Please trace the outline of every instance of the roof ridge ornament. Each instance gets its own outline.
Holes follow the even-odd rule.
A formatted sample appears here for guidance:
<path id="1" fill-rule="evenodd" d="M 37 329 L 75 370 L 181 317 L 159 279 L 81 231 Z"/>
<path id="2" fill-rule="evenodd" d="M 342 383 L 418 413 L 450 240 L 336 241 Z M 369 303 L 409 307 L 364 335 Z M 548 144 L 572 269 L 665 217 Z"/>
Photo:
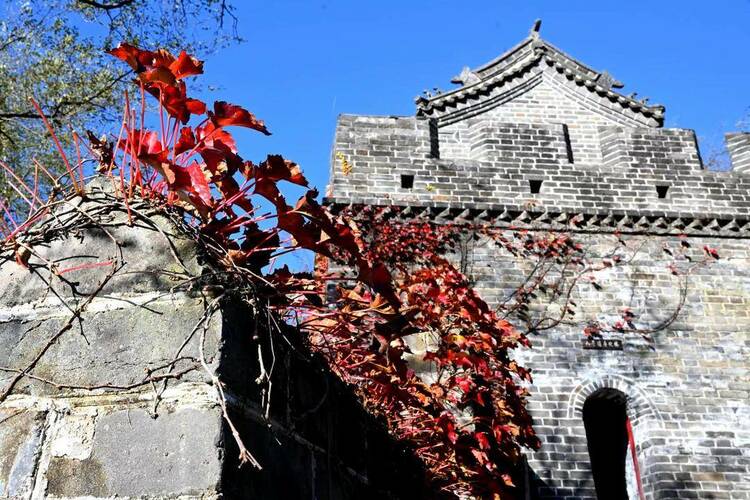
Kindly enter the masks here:
<path id="1" fill-rule="evenodd" d="M 538 39 L 542 21 L 541 19 L 536 19 L 529 33 L 529 36 L 534 39 Z"/>
<path id="2" fill-rule="evenodd" d="M 467 66 L 464 66 L 462 69 L 460 74 L 455 76 L 451 79 L 451 83 L 465 85 L 470 85 L 481 81 L 481 78 Z"/>
<path id="3" fill-rule="evenodd" d="M 608 71 L 604 70 L 599 75 L 596 79 L 596 83 L 602 87 L 606 90 L 611 90 L 612 88 L 619 89 L 623 88 L 624 84 L 613 77 Z"/>

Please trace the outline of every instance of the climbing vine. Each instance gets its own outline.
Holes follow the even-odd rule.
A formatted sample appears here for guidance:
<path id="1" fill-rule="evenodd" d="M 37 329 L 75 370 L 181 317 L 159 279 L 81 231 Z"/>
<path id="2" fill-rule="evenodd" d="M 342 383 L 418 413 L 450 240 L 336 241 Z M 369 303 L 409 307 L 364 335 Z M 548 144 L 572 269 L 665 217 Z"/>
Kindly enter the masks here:
<path id="1" fill-rule="evenodd" d="M 675 277 L 680 299 L 662 319 L 649 327 L 639 326 L 636 312 L 627 307 L 619 311 L 617 320 L 599 321 L 578 311 L 577 294 L 583 287 L 598 292 L 604 288 L 599 282 L 600 273 L 628 266 L 642 251 L 643 244 L 614 232 L 611 247 L 592 252 L 569 231 L 505 227 L 464 222 L 421 220 L 403 214 L 404 208 L 367 206 L 344 209 L 344 217 L 356 221 L 367 259 L 386 263 L 393 274 L 396 292 L 402 302 L 401 315 L 395 315 L 389 323 L 359 325 L 346 320 L 359 313 L 350 299 L 359 300 L 364 311 L 371 299 L 358 288 L 349 289 L 351 274 L 333 260 L 321 266 L 341 280 L 339 312 L 326 335 L 312 336 L 314 349 L 327 353 L 332 371 L 359 388 L 362 399 L 375 411 L 386 418 L 397 437 L 409 443 L 428 468 L 438 490 L 455 495 L 499 496 L 512 495 L 514 480 L 511 465 L 517 463 L 522 447 L 535 448 L 539 446 L 526 405 L 532 369 L 520 365 L 512 357 L 512 349 L 530 346 L 534 335 L 563 326 L 579 330 L 583 338 L 626 334 L 640 338 L 647 347 L 653 342 L 653 335 L 665 329 L 679 316 L 687 291 L 689 275 L 720 257 L 715 250 L 707 247 L 697 259 L 684 237 L 675 247 L 664 246 L 663 251 L 672 261 L 667 266 Z M 518 260 L 526 270 L 521 284 L 514 284 L 493 308 L 481 298 L 471 277 L 471 253 L 477 245 L 494 247 L 496 252 Z"/>

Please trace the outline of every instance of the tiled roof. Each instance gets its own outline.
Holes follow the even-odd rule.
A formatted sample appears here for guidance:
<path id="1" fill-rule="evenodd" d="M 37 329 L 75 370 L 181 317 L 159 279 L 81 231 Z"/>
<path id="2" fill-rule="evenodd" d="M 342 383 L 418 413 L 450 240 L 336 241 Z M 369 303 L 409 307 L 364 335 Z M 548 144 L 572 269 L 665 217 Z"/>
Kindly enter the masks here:
<path id="1" fill-rule="evenodd" d="M 496 87 L 505 85 L 524 74 L 534 67 L 544 65 L 554 69 L 576 85 L 586 89 L 602 98 L 648 117 L 652 117 L 662 123 L 665 109 L 662 105 L 649 105 L 644 102 L 611 90 L 622 85 L 617 82 L 606 72 L 597 72 L 571 57 L 539 37 L 535 31 L 528 38 L 498 58 L 472 71 L 466 69 L 453 82 L 462 82 L 463 86 L 447 92 L 429 96 L 421 96 L 416 99 L 417 115 L 428 116 L 486 93 Z"/>

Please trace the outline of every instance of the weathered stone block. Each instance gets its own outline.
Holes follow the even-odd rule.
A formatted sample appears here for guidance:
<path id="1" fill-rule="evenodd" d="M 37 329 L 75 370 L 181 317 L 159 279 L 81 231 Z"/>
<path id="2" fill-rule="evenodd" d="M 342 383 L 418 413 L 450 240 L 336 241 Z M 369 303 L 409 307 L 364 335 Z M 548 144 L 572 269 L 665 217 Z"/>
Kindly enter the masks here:
<path id="1" fill-rule="evenodd" d="M 219 408 L 181 408 L 173 412 L 164 412 L 156 419 L 143 409 L 120 410 L 97 417 L 92 438 L 85 449 L 75 449 L 74 453 L 59 453 L 51 458 L 46 474 L 46 494 L 55 497 L 168 497 L 173 498 L 182 495 L 199 497 L 218 493 L 222 465 L 221 442 L 221 416 Z"/>
<path id="2" fill-rule="evenodd" d="M 122 301 L 94 300 L 86 313 L 54 341 L 30 372 L 36 376 L 65 386 L 128 386 L 146 379 L 146 370 L 169 366 L 177 356 L 178 349 L 183 342 L 188 342 L 178 357 L 190 356 L 194 361 L 184 360 L 175 363 L 174 368 L 180 370 L 196 363 L 199 357 L 198 346 L 200 335 L 194 332 L 205 311 L 205 305 L 199 300 L 181 296 L 169 301 L 169 297 L 140 305 L 123 305 Z M 70 311 L 58 309 L 55 313 L 58 317 L 25 318 L 0 323 L 0 365 L 19 370 L 25 369 L 45 345 L 67 324 Z M 221 315 L 217 312 L 207 324 L 206 349 L 209 363 L 214 361 L 221 335 Z M 54 385 L 33 379 L 24 379 L 17 389 L 35 394 L 50 394 L 71 389 L 57 389 Z M 16 373 L 6 371 L 0 373 L 0 384 L 6 384 Z M 200 369 L 193 374 L 186 374 L 185 379 L 202 380 L 206 378 Z"/>
<path id="3" fill-rule="evenodd" d="M 20 498 L 30 495 L 34 484 L 34 474 L 41 450 L 46 412 L 28 411 L 16 409 L 0 410 L 0 493 L 3 497 Z"/>
<path id="4" fill-rule="evenodd" d="M 179 231 L 169 219 L 150 208 L 143 207 L 129 216 L 125 206 L 115 209 L 101 203 L 112 203 L 111 190 L 98 181 L 89 186 L 91 193 L 86 201 L 76 198 L 58 208 L 56 216 L 64 220 L 82 211 L 95 213 L 99 225 L 77 233 L 61 234 L 48 241 L 33 248 L 41 257 L 32 256 L 28 262 L 33 272 L 11 261 L 0 264 L 0 305 L 7 307 L 48 299 L 54 302 L 55 296 L 68 297 L 75 295 L 84 297 L 96 289 L 111 270 L 111 265 L 66 271 L 81 266 L 117 261 L 122 264 L 122 268 L 103 288 L 101 295 L 134 294 L 168 290 L 176 285 L 175 275 L 200 275 L 202 268 L 198 261 L 197 247 L 193 241 Z M 50 272 L 48 262 L 56 265 L 63 277 L 58 277 Z"/>

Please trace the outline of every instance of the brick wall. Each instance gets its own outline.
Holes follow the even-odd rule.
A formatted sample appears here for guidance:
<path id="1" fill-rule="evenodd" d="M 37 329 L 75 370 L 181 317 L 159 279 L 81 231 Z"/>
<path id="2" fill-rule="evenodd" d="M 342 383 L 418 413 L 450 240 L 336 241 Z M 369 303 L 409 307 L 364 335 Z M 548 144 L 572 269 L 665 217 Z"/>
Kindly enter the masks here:
<path id="1" fill-rule="evenodd" d="M 338 187 L 367 192 L 374 187 L 384 193 L 397 190 L 400 185 L 400 175 L 405 174 L 416 175 L 419 167 L 408 168 L 412 158 L 431 158 L 433 149 L 429 121 L 408 117 L 368 117 L 344 115 L 339 117 L 332 155 L 330 177 L 332 181 L 327 191 L 329 195 L 333 195 Z M 351 162 L 356 158 L 357 168 L 345 177 L 341 171 L 342 163 L 337 154 L 343 155 L 347 162 Z M 392 167 L 392 163 L 397 157 L 405 166 L 396 173 Z"/>
<path id="2" fill-rule="evenodd" d="M 595 165 L 601 163 L 601 148 L 599 142 L 599 127 L 615 125 L 630 127 L 653 127 L 654 123 L 633 113 L 623 113 L 621 105 L 613 104 L 606 106 L 572 89 L 564 77 L 553 73 L 544 72 L 525 75 L 521 83 L 511 91 L 501 88 L 494 91 L 486 99 L 492 103 L 481 109 L 480 116 L 484 119 L 502 123 L 515 123 L 546 124 L 553 123 L 566 124 L 570 131 L 573 162 L 584 165 Z M 441 118 L 441 124 L 439 129 L 442 157 L 458 159 L 471 158 L 466 137 L 471 126 L 460 112 L 460 106 L 454 119 L 450 114 Z M 523 92 L 519 94 L 518 87 L 522 88 Z"/>
<path id="3" fill-rule="evenodd" d="M 591 166 L 568 163 L 558 125 L 517 124 L 515 129 L 493 123 L 484 130 L 491 134 L 491 127 L 505 127 L 500 138 L 482 135 L 485 146 L 474 146 L 484 159 L 470 159 L 472 146 L 477 144 L 477 122 L 473 122 L 472 135 L 466 136 L 467 159 L 445 157 L 443 142 L 439 142 L 440 159 L 431 157 L 430 122 L 414 118 L 366 117 L 342 116 L 337 128 L 334 152 L 343 155 L 352 168 L 348 176 L 342 173 L 340 160 L 333 158 L 328 196 L 333 201 L 375 204 L 388 203 L 487 209 L 492 207 L 533 206 L 542 211 L 640 214 L 652 217 L 695 218 L 746 221 L 750 215 L 750 178 L 735 172 L 703 171 L 693 132 L 679 129 L 628 129 L 604 127 L 596 133 L 603 138 L 606 162 Z M 541 129 L 557 126 L 558 132 L 549 136 L 553 142 L 536 143 L 522 130 Z M 412 188 L 401 188 L 400 178 L 403 174 L 414 175 Z M 532 195 L 529 183 L 533 179 L 543 180 L 540 192 Z M 525 152 L 503 151 L 501 147 L 519 147 L 527 141 Z M 666 187 L 663 199 L 657 188 Z M 490 147 L 497 148 L 489 158 Z"/>
<path id="4" fill-rule="evenodd" d="M 679 248 L 683 240 L 675 236 L 625 236 L 629 249 L 640 249 L 628 266 L 595 273 L 601 291 L 587 283 L 578 287 L 573 296 L 578 309 L 574 324 L 532 336 L 532 348 L 516 351 L 516 358 L 533 369 L 534 380 L 530 408 L 543 445 L 538 452 L 528 453 L 534 498 L 595 498 L 581 410 L 586 397 L 601 387 L 619 389 L 628 396 L 628 414 L 633 422 L 641 473 L 648 499 L 681 498 L 750 498 L 750 403 L 750 380 L 746 363 L 750 352 L 746 334 L 750 326 L 750 253 L 745 239 L 688 237 L 691 258 L 700 260 L 704 244 L 717 248 L 722 259 L 689 275 L 685 305 L 680 309 L 681 280 L 667 269 L 673 259 L 663 248 Z M 528 264 L 481 240 L 470 253 L 468 272 L 483 297 L 496 304 L 522 283 Z M 674 310 L 681 310 L 676 322 L 654 335 L 653 347 L 636 335 L 624 336 L 624 351 L 602 351 L 582 349 L 582 329 L 591 318 L 610 324 L 617 320 L 622 307 L 629 307 L 636 315 L 637 328 L 658 327 Z M 612 233 L 575 235 L 593 257 L 622 245 Z"/>
<path id="5" fill-rule="evenodd" d="M 618 233 L 640 251 L 630 264 L 599 275 L 602 291 L 582 285 L 575 291 L 580 321 L 533 337 L 533 349 L 516 352 L 517 358 L 533 369 L 535 379 L 530 406 L 543 444 L 541 451 L 529 453 L 529 498 L 596 498 L 581 411 L 586 398 L 600 387 L 620 390 L 626 395 L 647 499 L 682 498 L 750 499 L 750 378 L 748 370 L 750 312 L 750 178 L 744 175 L 744 135 L 728 138 L 736 171 L 718 172 L 704 170 L 693 131 L 659 128 L 628 113 L 606 113 L 552 78 L 536 79 L 528 75 L 527 86 L 495 102 L 491 93 L 473 105 L 474 115 L 460 113 L 460 106 L 430 121 L 411 118 L 341 116 L 334 147 L 353 169 L 345 176 L 339 160 L 334 159 L 327 201 L 334 205 L 359 204 L 408 206 L 410 214 L 442 221 L 476 222 L 541 231 L 572 231 L 592 252 L 602 254 L 616 243 Z M 524 281 L 528 265 L 479 240 L 470 253 L 467 272 L 490 303 L 499 303 Z M 581 343 L 585 320 L 615 321 L 624 306 L 637 312 L 637 327 L 658 326 L 673 310 L 681 311 L 676 321 L 657 333 L 652 347 L 637 337 L 625 337 L 623 351 L 586 350 Z M 681 240 L 689 243 L 694 261 L 702 256 L 704 244 L 718 249 L 721 259 L 710 266 L 699 268 L 689 277 L 684 305 L 680 306 L 680 285 L 667 267 L 671 258 L 663 249 L 679 246 Z M 413 176 L 413 185 L 401 185 L 403 174 Z"/>

